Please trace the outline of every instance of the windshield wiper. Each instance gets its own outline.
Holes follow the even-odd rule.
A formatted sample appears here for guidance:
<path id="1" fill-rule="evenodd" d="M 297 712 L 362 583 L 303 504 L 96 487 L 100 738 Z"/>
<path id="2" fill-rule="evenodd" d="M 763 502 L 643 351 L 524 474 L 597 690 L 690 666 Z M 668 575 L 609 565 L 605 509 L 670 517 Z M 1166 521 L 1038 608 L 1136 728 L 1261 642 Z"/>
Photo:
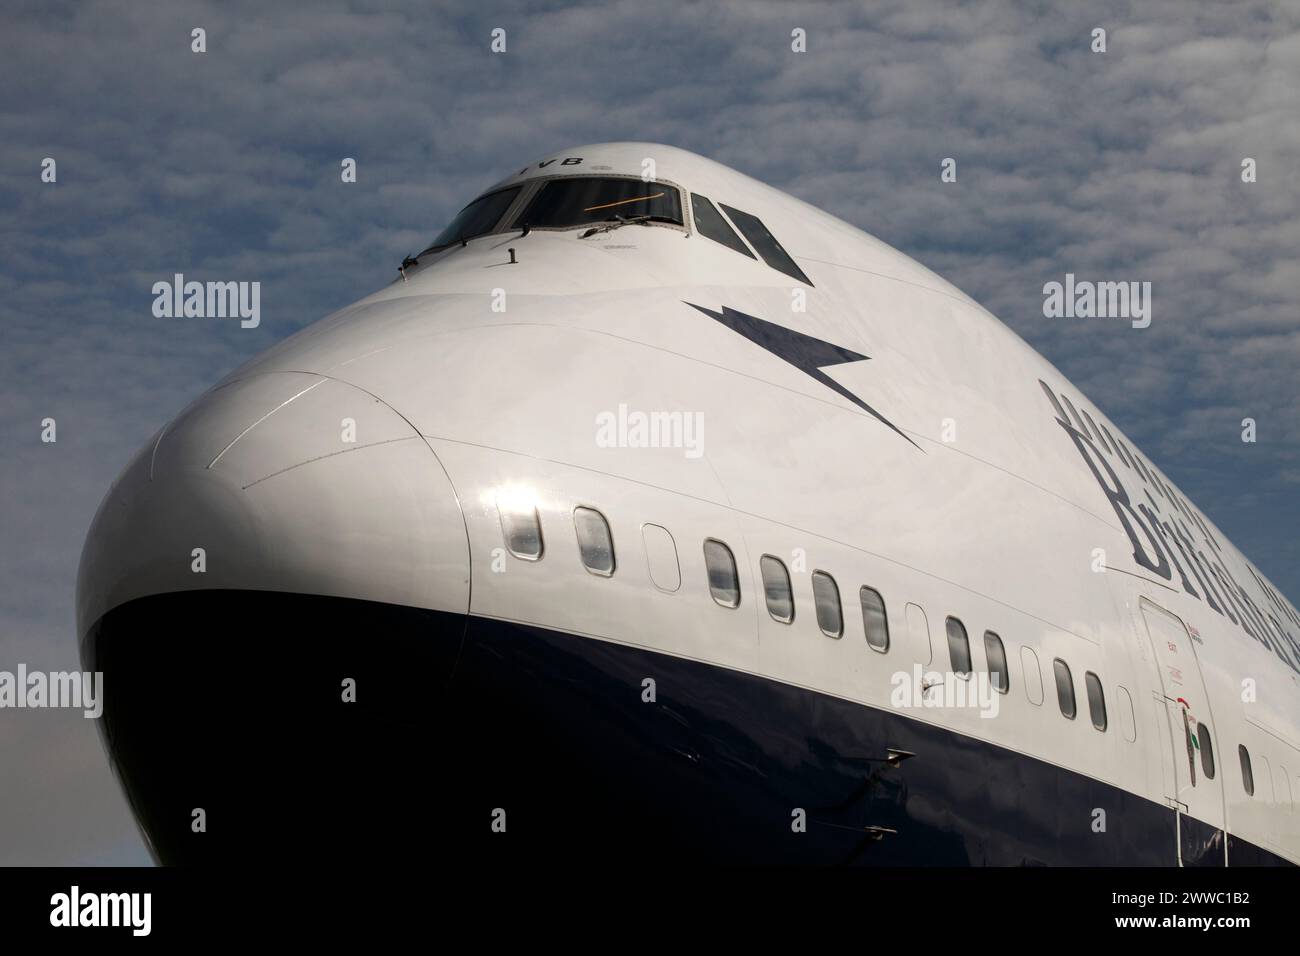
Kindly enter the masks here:
<path id="1" fill-rule="evenodd" d="M 582 233 L 579 238 L 587 238 L 593 235 L 610 231 L 625 225 L 636 224 L 646 224 L 654 222 L 665 222 L 675 224 L 681 224 L 676 220 L 665 215 L 646 214 L 632 217 L 615 216 L 606 220 Z"/>
<path id="2" fill-rule="evenodd" d="M 399 267 L 399 271 L 401 274 L 403 281 L 407 281 L 406 272 L 406 268 L 411 267 L 418 266 L 419 262 L 418 257 L 414 257 L 407 255 L 403 260 Z M 424 256 L 424 253 L 419 254 Z"/>

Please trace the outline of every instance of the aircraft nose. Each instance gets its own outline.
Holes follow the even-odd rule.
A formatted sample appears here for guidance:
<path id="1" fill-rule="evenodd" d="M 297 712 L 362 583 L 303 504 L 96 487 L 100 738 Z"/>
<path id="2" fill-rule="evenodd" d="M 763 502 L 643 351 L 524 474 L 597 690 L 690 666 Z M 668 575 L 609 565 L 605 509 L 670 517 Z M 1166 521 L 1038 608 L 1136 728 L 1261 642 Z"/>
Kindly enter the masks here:
<path id="1" fill-rule="evenodd" d="M 254 852 L 299 858 L 324 852 L 319 839 L 365 841 L 395 817 L 377 802 L 413 785 L 411 754 L 429 745 L 431 704 L 458 654 L 470 595 L 467 535 L 453 485 L 429 445 L 401 415 L 378 398 L 338 380 L 305 373 L 267 373 L 221 385 L 193 404 L 136 455 L 102 502 L 83 549 L 76 602 L 84 665 L 103 673 L 104 711 L 101 725 L 112 759 L 155 853 L 164 862 L 219 860 Z"/>
<path id="2" fill-rule="evenodd" d="M 251 589 L 336 596 L 464 612 L 468 603 L 468 555 L 464 525 L 451 483 L 429 446 L 402 416 L 373 395 L 339 381 L 305 373 L 271 373 L 243 379 L 213 390 L 184 411 L 130 464 L 101 505 L 84 550 L 77 605 L 82 632 L 112 606 L 152 594 L 199 589 Z"/>

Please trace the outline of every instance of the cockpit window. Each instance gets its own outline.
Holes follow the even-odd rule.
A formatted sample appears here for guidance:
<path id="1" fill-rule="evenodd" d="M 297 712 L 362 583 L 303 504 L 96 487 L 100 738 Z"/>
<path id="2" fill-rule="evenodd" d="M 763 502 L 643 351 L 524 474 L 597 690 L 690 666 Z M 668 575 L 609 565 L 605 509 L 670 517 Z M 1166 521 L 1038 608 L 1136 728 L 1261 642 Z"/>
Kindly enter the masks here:
<path id="1" fill-rule="evenodd" d="M 721 203 L 723 209 L 745 238 L 769 266 L 789 276 L 810 285 L 814 285 L 758 217 Z"/>
<path id="2" fill-rule="evenodd" d="M 434 240 L 426 251 L 431 251 L 491 232 L 523 187 L 515 186 L 481 196 L 466 206 Z"/>
<path id="3" fill-rule="evenodd" d="M 718 211 L 709 199 L 701 195 L 692 193 L 692 203 L 696 228 L 700 234 L 724 245 L 752 259 L 754 255 Z"/>
<path id="4" fill-rule="evenodd" d="M 682 225 L 681 196 L 675 187 L 631 178 L 599 177 L 567 177 L 547 181 L 520 214 L 515 217 L 512 228 L 565 228 L 618 220 L 669 222 Z"/>

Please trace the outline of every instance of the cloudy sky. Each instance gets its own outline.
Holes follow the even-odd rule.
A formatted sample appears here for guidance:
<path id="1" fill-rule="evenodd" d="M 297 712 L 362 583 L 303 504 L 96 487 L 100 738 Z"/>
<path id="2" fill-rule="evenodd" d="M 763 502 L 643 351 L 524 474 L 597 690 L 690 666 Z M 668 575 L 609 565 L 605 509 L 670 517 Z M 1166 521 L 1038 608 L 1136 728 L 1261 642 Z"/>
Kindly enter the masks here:
<path id="1" fill-rule="evenodd" d="M 440 3 L 316 2 L 300 13 L 258 2 L 5 2 L 0 9 L 0 428 L 0 669 L 77 669 L 72 600 L 80 545 L 99 500 L 133 451 L 192 397 L 269 344 L 388 282 L 403 255 L 419 251 L 469 197 L 514 169 L 570 145 L 619 139 L 664 142 L 700 152 L 829 210 L 920 260 L 987 306 L 1056 364 L 1183 489 L 1287 595 L 1300 602 L 1300 73 L 1300 2 L 983 3 L 707 4 L 605 0 L 585 5 L 478 2 L 468 16 Z M 65 711 L 0 711 L 0 863 L 148 863 L 90 721 Z M 244 331 L 235 320 L 153 318 L 151 284 L 172 274 L 262 282 L 262 326 Z M 1153 325 L 1043 318 L 1042 285 L 1071 271 L 1081 278 L 1152 281 Z M 358 183 L 340 183 L 341 158 L 357 158 Z M 942 158 L 958 159 L 958 183 L 940 184 Z M 58 443 L 40 443 L 40 421 L 57 419 Z M 1258 421 L 1258 443 L 1239 440 L 1244 416 Z M 1090 52 L 1092 28 L 1107 29 L 1107 53 Z M 57 160 L 57 184 L 41 183 L 42 158 Z M 489 52 L 494 27 L 507 30 L 507 53 Z M 207 29 L 207 53 L 191 52 L 192 28 Z M 1258 182 L 1241 182 L 1242 158 L 1257 160 Z M 790 51 L 793 28 L 807 30 L 807 53 Z"/>

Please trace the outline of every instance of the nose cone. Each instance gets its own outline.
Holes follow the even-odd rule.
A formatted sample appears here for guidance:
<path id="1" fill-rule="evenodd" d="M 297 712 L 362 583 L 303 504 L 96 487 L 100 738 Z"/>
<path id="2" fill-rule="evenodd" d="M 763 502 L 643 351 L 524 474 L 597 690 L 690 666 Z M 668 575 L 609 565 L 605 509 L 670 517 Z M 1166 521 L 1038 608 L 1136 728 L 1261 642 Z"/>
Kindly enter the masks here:
<path id="1" fill-rule="evenodd" d="M 394 792 L 421 784 L 411 753 L 429 745 L 429 703 L 454 664 L 470 596 L 467 535 L 453 485 L 430 447 L 404 418 L 377 397 L 339 381 L 307 373 L 267 373 L 233 381 L 203 396 L 142 449 L 113 485 L 94 519 L 82 556 L 76 605 L 85 666 L 104 673 L 103 729 L 112 759 L 155 854 L 164 862 L 219 860 L 250 853 L 299 859 L 383 828 Z"/>
<path id="2" fill-rule="evenodd" d="M 208 393 L 162 430 L 158 438 L 141 450 L 109 492 L 94 521 L 84 549 L 78 585 L 78 620 L 82 633 L 111 608 L 142 596 L 189 590 L 248 589 L 316 594 L 464 612 L 468 602 L 468 557 L 465 529 L 452 485 L 431 449 L 403 417 L 372 395 L 339 381 L 303 373 L 270 373 L 239 380 Z"/>

